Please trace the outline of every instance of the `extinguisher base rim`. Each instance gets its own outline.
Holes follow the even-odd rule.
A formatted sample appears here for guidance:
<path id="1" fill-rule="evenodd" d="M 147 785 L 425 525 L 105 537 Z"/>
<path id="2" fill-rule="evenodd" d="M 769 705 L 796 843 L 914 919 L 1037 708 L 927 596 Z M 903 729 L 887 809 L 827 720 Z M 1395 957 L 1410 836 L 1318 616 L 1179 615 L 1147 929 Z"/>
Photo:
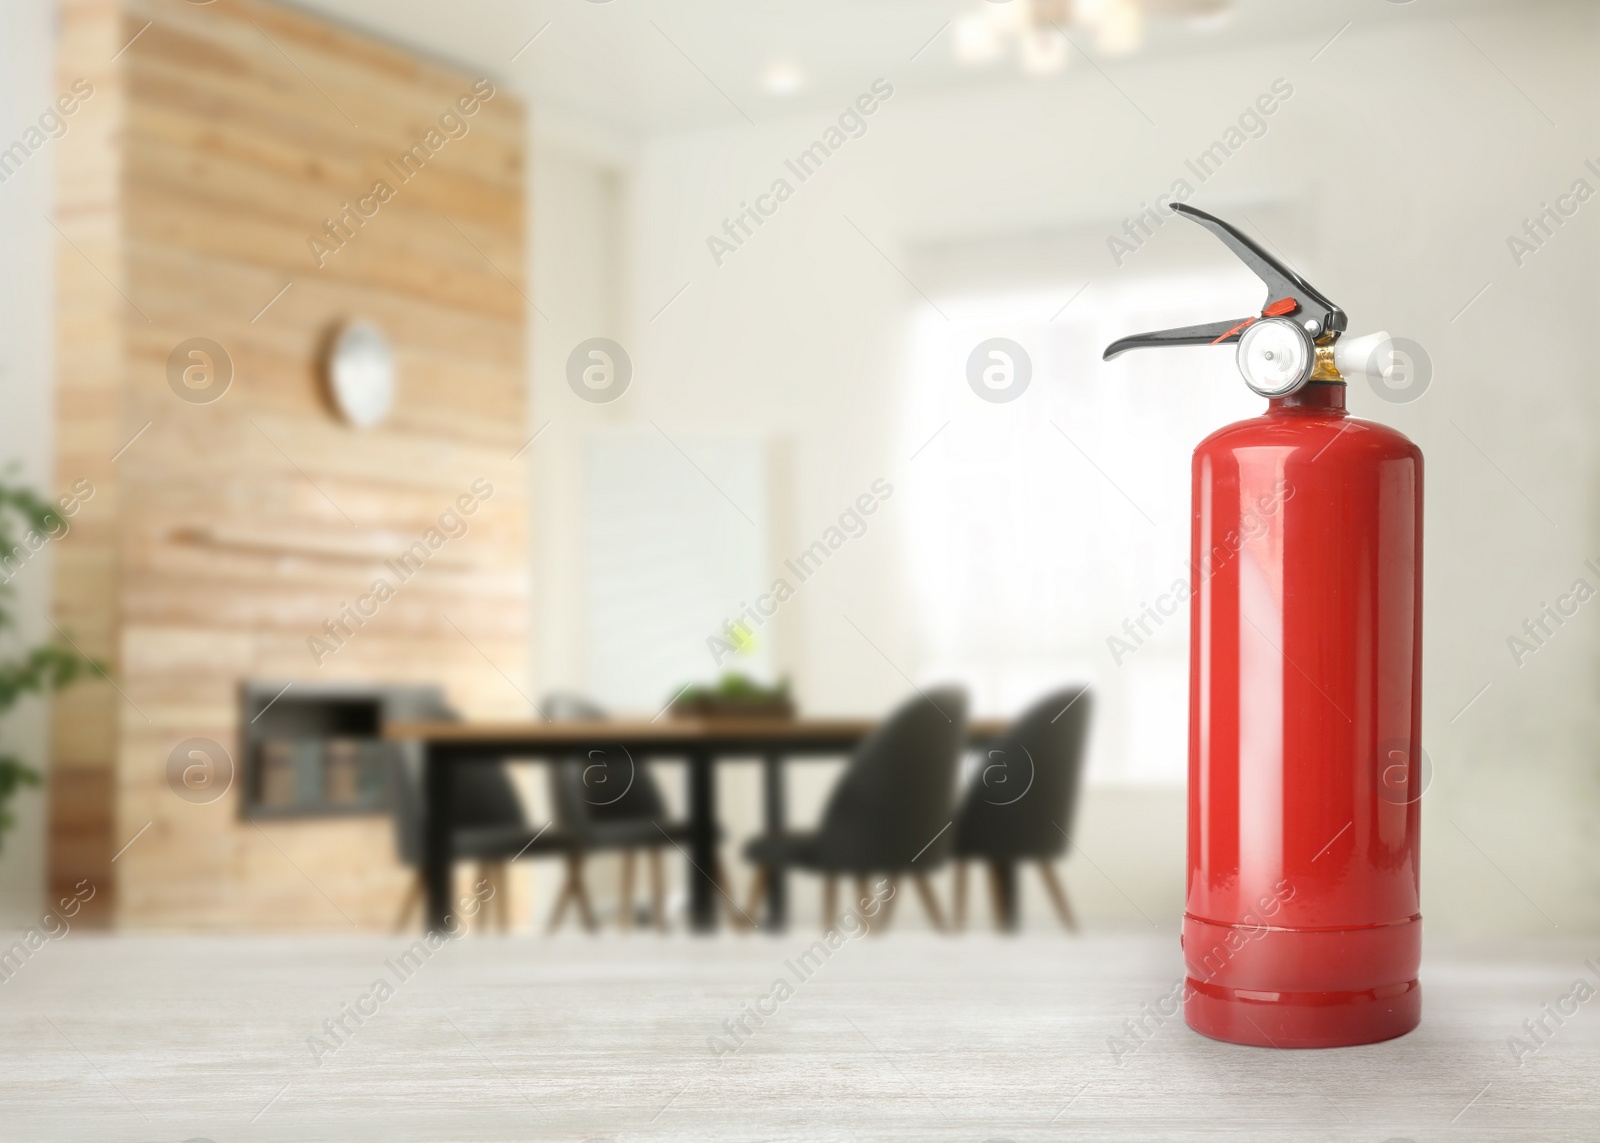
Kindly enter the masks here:
<path id="1" fill-rule="evenodd" d="M 1419 1026 L 1421 1015 L 1421 990 L 1417 979 L 1380 988 L 1334 993 L 1261 993 L 1223 987 L 1188 978 L 1184 1008 L 1185 1023 L 1195 1031 L 1211 1039 L 1243 1045 L 1273 1048 L 1328 1048 L 1381 1042 L 1406 1034 Z"/>

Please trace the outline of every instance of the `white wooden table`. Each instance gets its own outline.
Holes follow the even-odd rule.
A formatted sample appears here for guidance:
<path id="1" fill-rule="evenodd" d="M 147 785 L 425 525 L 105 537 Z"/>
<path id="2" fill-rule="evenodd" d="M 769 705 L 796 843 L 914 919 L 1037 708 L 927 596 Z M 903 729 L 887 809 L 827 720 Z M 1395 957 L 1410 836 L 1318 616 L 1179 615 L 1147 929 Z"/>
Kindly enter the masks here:
<path id="1" fill-rule="evenodd" d="M 814 936 L 798 928 L 783 936 L 463 937 L 409 968 L 397 962 L 410 937 L 108 937 L 75 932 L 42 948 L 0 987 L 0 1032 L 6 1046 L 0 1089 L 0 1137 L 9 1140 L 594 1140 L 1141 1140 L 1594 1140 L 1600 1137 L 1600 997 L 1582 1006 L 1519 1068 L 1506 1041 L 1591 971 L 1582 962 L 1600 955 L 1600 939 L 1463 945 L 1431 941 L 1424 962 L 1425 1018 L 1418 1032 L 1383 1045 L 1318 1052 L 1276 1052 L 1207 1042 L 1172 1019 L 1119 1060 L 1107 1043 L 1173 986 L 1179 971 L 1175 935 L 1005 938 L 896 933 L 846 942 L 812 974 L 791 970 Z M 372 1014 L 319 1063 L 308 1043 L 363 997 Z M 735 1042 L 724 1024 L 756 1004 L 774 1012 L 719 1060 L 707 1038 Z"/>

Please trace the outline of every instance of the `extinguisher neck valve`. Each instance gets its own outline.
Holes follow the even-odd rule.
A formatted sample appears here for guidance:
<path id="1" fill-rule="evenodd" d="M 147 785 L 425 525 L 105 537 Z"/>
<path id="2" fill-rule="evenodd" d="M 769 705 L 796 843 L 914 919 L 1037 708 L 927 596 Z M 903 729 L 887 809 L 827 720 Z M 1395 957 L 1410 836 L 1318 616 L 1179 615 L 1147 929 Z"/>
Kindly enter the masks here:
<path id="1" fill-rule="evenodd" d="M 1336 363 L 1336 345 L 1316 345 L 1314 353 L 1314 364 L 1308 380 L 1312 381 L 1343 382 L 1344 378 Z"/>

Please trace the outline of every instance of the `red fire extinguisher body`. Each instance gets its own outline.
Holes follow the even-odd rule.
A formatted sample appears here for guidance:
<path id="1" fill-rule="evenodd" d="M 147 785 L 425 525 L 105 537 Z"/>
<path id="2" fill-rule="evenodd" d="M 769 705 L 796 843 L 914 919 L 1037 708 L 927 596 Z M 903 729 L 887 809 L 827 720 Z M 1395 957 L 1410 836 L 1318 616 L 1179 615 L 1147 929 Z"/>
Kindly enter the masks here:
<path id="1" fill-rule="evenodd" d="M 1195 450 L 1192 550 L 1190 734 L 1187 889 L 1183 936 L 1186 1023 L 1220 1040 L 1274 1047 L 1325 1047 L 1378 1041 L 1409 1032 L 1420 1019 L 1419 802 L 1424 779 L 1420 743 L 1422 460 L 1420 449 L 1394 429 L 1347 416 L 1341 383 L 1312 382 L 1258 416 L 1214 432 Z"/>

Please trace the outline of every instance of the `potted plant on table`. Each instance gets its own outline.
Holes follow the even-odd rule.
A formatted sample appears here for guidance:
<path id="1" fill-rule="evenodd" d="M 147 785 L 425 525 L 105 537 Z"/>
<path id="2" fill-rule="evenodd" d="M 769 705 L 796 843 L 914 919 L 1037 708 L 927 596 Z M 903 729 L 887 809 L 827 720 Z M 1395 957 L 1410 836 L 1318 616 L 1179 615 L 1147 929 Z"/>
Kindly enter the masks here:
<path id="1" fill-rule="evenodd" d="M 683 689 L 671 704 L 670 712 L 673 717 L 730 718 L 794 718 L 795 707 L 789 692 L 788 680 L 784 679 L 773 685 L 765 685 L 742 673 L 729 671 L 715 684 L 695 684 Z"/>

